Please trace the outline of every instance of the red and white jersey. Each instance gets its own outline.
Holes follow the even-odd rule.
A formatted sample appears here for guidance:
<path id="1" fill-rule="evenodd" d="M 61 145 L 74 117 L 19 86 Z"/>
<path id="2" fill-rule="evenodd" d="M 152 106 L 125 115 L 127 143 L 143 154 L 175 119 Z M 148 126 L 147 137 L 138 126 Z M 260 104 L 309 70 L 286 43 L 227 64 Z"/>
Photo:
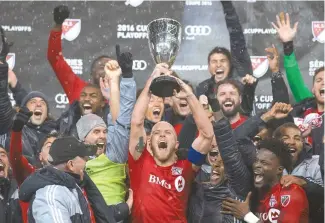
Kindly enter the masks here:
<path id="1" fill-rule="evenodd" d="M 194 172 L 192 168 L 192 164 L 187 160 L 181 160 L 176 162 L 172 165 L 167 167 L 161 167 L 156 164 L 153 158 L 146 149 L 138 160 L 134 160 L 130 153 L 128 158 L 131 188 L 134 192 L 134 200 L 132 212 L 132 223 L 157 223 L 162 222 L 179 223 L 183 223 L 187 222 L 186 217 L 187 203 L 191 185 L 194 177 Z"/>
<path id="2" fill-rule="evenodd" d="M 264 199 L 260 201 L 260 204 L 258 208 L 259 217 L 262 222 L 271 223 L 308 223 L 309 210 L 309 206 L 307 198 L 304 190 L 300 186 L 293 184 L 287 187 L 282 188 L 282 185 L 278 184 L 272 188 L 270 192 L 265 195 Z"/>

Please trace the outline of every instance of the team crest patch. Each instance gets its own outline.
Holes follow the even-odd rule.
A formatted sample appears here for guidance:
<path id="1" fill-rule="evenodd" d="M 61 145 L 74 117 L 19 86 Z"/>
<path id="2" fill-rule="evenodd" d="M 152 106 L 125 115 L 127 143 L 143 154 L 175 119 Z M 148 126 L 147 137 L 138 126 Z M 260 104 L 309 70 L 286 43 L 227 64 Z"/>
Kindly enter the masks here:
<path id="1" fill-rule="evenodd" d="M 283 207 L 286 207 L 290 202 L 290 195 L 282 195 L 281 198 L 281 203 Z"/>
<path id="2" fill-rule="evenodd" d="M 277 203 L 277 202 L 274 195 L 272 193 L 272 195 L 269 201 L 269 205 L 272 209 Z"/>
<path id="3" fill-rule="evenodd" d="M 177 176 L 177 175 L 181 175 L 183 170 L 183 168 L 177 167 L 172 167 L 171 172 L 172 170 L 172 175 Z"/>

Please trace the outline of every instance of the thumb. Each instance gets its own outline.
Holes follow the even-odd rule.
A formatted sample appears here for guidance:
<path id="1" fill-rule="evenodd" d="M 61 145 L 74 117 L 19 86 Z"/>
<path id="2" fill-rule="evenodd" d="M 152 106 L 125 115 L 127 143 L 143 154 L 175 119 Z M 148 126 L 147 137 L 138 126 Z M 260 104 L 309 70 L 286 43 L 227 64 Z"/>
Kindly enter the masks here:
<path id="1" fill-rule="evenodd" d="M 245 203 L 248 203 L 249 205 L 251 197 L 252 193 L 253 192 L 249 192 L 246 198 Z"/>

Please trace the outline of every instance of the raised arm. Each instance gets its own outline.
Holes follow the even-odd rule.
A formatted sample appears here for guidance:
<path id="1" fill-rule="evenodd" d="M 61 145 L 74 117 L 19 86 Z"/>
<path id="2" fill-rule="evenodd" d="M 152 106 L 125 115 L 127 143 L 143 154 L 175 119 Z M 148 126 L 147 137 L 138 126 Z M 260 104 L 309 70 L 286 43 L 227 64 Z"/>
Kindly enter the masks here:
<path id="1" fill-rule="evenodd" d="M 27 92 L 22 86 L 18 80 L 16 75 L 10 68 L 8 71 L 8 80 L 9 88 L 13 94 L 13 97 L 17 105 L 20 107 L 21 103 L 23 99 L 27 94 Z"/>
<path id="2" fill-rule="evenodd" d="M 213 124 L 214 132 L 218 146 L 220 154 L 222 158 L 230 185 L 241 198 L 245 198 L 250 188 L 250 183 L 251 175 L 243 160 L 238 148 L 231 126 L 228 120 L 223 118 Z"/>
<path id="3" fill-rule="evenodd" d="M 135 160 L 139 159 L 142 153 L 144 148 L 144 144 L 146 141 L 146 135 L 145 131 L 144 126 L 145 115 L 149 104 L 151 95 L 150 90 L 150 86 L 153 79 L 159 76 L 164 73 L 165 74 L 172 73 L 168 69 L 168 65 L 163 63 L 156 65 L 155 69 L 147 81 L 143 90 L 142 91 L 135 104 L 131 119 L 131 126 L 129 146 L 129 152 L 133 158 Z"/>
<path id="4" fill-rule="evenodd" d="M 119 163 L 126 163 L 128 155 L 128 149 L 130 133 L 131 116 L 134 106 L 136 99 L 136 84 L 134 80 L 133 76 L 127 76 L 122 73 L 122 79 L 119 85 L 119 77 L 121 69 L 114 74 L 114 70 L 110 69 L 106 64 L 105 70 L 106 74 L 110 77 L 111 100 L 110 99 L 111 107 L 111 111 L 117 110 L 114 106 L 119 106 L 118 110 L 119 110 L 118 116 L 113 121 L 113 112 L 107 116 L 107 120 L 108 126 L 107 145 L 106 154 L 109 159 L 114 162 Z M 111 64 L 115 61 L 109 61 L 107 64 Z M 113 99 L 119 96 L 118 100 Z M 118 63 L 115 60 L 116 65 Z M 115 89 L 115 91 L 111 90 Z"/>
<path id="5" fill-rule="evenodd" d="M 273 100 L 273 104 L 276 102 L 281 102 L 289 104 L 290 103 L 289 99 L 289 95 L 287 87 L 284 81 L 282 72 L 280 71 L 279 64 L 279 54 L 277 49 L 272 43 L 272 47 L 267 48 L 264 50 L 268 53 L 267 57 L 269 62 L 269 67 L 272 73 L 271 77 L 271 81 Z"/>
<path id="6" fill-rule="evenodd" d="M 291 90 L 296 102 L 299 102 L 305 99 L 313 96 L 304 81 L 297 62 L 295 55 L 293 51 L 293 40 L 297 32 L 298 22 L 295 23 L 293 27 L 291 27 L 290 18 L 289 14 L 284 15 L 284 13 L 281 13 L 280 16 L 276 16 L 277 21 L 277 25 L 274 23 L 272 23 L 273 27 L 276 29 L 280 39 L 282 41 L 284 48 L 284 65 L 288 82 Z"/>
<path id="7" fill-rule="evenodd" d="M 56 75 L 69 100 L 70 104 L 79 98 L 76 97 L 86 84 L 86 82 L 76 75 L 71 68 L 64 59 L 62 52 L 61 36 L 62 34 L 62 24 L 65 19 L 69 17 L 69 10 L 67 6 L 61 6 L 57 6 L 54 10 L 54 17 L 55 25 L 51 30 L 48 42 L 48 46 L 47 57 L 50 64 L 51 64 L 52 68 Z"/>
<path id="8" fill-rule="evenodd" d="M 246 45 L 246 43 L 241 24 L 238 16 L 232 2 L 230 1 L 221 1 L 225 15 L 226 24 L 229 32 L 232 61 L 234 67 L 237 71 L 239 76 L 243 77 L 247 74 L 252 74 L 253 72 L 252 65 L 248 51 Z"/>
<path id="9" fill-rule="evenodd" d="M 181 89 L 181 92 L 185 92 L 183 93 L 178 93 L 174 96 L 179 97 L 186 97 L 186 99 L 188 103 L 191 110 L 191 112 L 199 133 L 198 137 L 193 141 L 192 146 L 193 149 L 202 154 L 206 154 L 210 151 L 211 147 L 211 143 L 213 138 L 213 130 L 211 122 L 205 110 L 193 92 L 192 89 L 181 80 L 177 79 Z"/>
<path id="10" fill-rule="evenodd" d="M 11 126 L 12 120 L 14 113 L 8 94 L 8 65 L 6 62 L 6 56 L 8 55 L 10 48 L 10 43 L 7 42 L 3 28 L 0 25 L 0 32 L 2 44 L 2 48 L 0 54 L 0 115 L 0 135 L 5 134 L 8 132 Z"/>
<path id="11" fill-rule="evenodd" d="M 31 112 L 26 108 L 22 108 L 13 118 L 13 122 L 10 141 L 10 157 L 9 155 L 10 163 L 13 171 L 13 175 L 17 181 L 19 187 L 23 182 L 30 174 L 34 172 L 34 168 L 22 154 L 22 130 L 24 126 L 28 122 L 30 118 L 33 113 Z"/>

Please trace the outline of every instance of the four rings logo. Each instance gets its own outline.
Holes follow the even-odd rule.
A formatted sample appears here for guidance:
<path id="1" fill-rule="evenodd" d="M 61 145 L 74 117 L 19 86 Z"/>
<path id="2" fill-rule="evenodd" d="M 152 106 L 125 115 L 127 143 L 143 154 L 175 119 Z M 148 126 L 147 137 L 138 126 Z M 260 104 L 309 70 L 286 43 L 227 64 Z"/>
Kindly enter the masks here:
<path id="1" fill-rule="evenodd" d="M 141 71 L 146 69 L 147 67 L 147 62 L 143 60 L 133 60 L 133 65 L 132 69 L 135 70 L 141 70 Z"/>
<path id="2" fill-rule="evenodd" d="M 69 101 L 66 95 L 67 94 L 58 93 L 60 94 L 56 94 L 55 99 L 56 104 L 57 102 L 56 108 L 65 108 L 67 104 L 68 106 L 69 102 Z"/>
<path id="3" fill-rule="evenodd" d="M 189 36 L 206 36 L 210 35 L 211 31 L 211 27 L 209 26 L 186 26 L 185 29 L 185 34 Z"/>

